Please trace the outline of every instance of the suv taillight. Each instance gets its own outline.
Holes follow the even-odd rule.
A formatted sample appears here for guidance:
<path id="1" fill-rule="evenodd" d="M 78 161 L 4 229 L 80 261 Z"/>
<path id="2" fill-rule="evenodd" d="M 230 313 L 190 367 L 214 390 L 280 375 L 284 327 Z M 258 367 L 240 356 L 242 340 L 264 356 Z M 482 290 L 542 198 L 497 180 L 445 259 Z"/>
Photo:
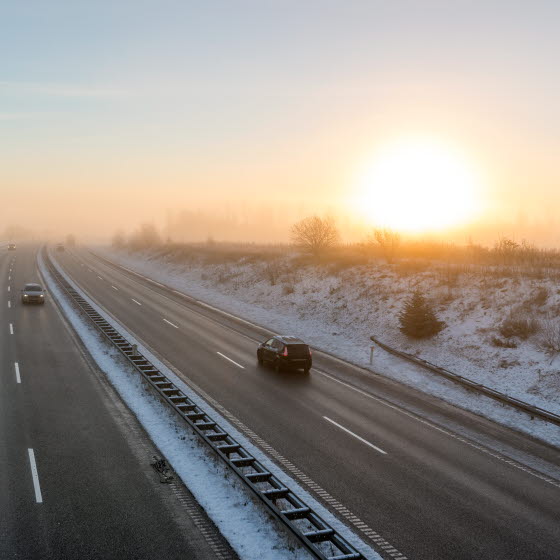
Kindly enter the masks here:
<path id="1" fill-rule="evenodd" d="M 287 346 L 284 346 L 283 350 L 281 355 L 285 357 L 289 356 L 288 355 L 288 350 Z"/>

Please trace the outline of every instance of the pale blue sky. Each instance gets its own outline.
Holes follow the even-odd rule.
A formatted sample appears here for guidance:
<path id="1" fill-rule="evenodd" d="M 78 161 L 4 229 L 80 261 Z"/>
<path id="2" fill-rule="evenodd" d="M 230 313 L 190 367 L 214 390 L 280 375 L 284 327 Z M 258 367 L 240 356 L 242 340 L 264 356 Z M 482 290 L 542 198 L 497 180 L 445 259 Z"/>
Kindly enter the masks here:
<path id="1" fill-rule="evenodd" d="M 520 205 L 538 211 L 537 195 L 551 196 L 558 190 L 560 173 L 554 164 L 560 151 L 560 64 L 560 2 L 372 1 L 152 1 L 29 1 L 0 3 L 0 187 L 5 204 L 0 212 L 2 222 L 23 219 L 30 214 L 16 190 L 47 193 L 53 201 L 69 197 L 107 205 L 106 192 L 112 191 L 112 211 L 107 214 L 107 227 L 118 221 L 124 202 L 137 201 L 137 216 L 159 219 L 167 207 L 162 197 L 172 197 L 176 205 L 208 204 L 208 200 L 271 200 L 280 187 L 305 206 L 320 198 L 322 206 L 333 207 L 350 187 L 353 171 L 385 138 L 410 131 L 439 136 L 464 148 L 489 173 L 494 200 L 509 194 L 515 203 L 510 210 L 515 213 Z M 91 229 L 92 217 L 77 210 L 77 222 Z"/>

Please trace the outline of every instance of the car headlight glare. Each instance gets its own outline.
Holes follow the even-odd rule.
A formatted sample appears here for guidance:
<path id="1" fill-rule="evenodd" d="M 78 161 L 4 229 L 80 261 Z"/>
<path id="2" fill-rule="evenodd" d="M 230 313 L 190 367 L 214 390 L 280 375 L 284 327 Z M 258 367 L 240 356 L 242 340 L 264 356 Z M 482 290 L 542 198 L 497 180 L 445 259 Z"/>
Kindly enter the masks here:
<path id="1" fill-rule="evenodd" d="M 23 297 L 26 298 L 28 297 L 28 294 L 24 294 Z"/>
<path id="2" fill-rule="evenodd" d="M 39 296 L 42 298 L 45 296 L 42 294 Z"/>

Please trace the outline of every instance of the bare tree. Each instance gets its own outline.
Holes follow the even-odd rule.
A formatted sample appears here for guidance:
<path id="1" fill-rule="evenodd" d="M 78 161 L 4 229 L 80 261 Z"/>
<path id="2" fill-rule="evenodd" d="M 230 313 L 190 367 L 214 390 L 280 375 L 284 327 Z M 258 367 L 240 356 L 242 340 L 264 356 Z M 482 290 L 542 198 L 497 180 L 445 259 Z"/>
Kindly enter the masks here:
<path id="1" fill-rule="evenodd" d="M 387 263 L 393 263 L 399 248 L 401 241 L 401 237 L 399 233 L 387 228 L 382 229 L 374 229 L 372 234 L 368 237 L 368 242 L 379 247 Z"/>
<path id="2" fill-rule="evenodd" d="M 321 218 L 317 216 L 312 216 L 303 219 L 292 226 L 291 231 L 291 237 L 294 244 L 310 252 L 316 256 L 325 250 L 331 248 L 337 244 L 339 240 L 339 233 L 331 217 Z"/>
<path id="3" fill-rule="evenodd" d="M 137 231 L 130 236 L 129 245 L 133 250 L 141 250 L 159 246 L 162 243 L 160 234 L 154 224 L 148 223 L 143 223 Z"/>
<path id="4" fill-rule="evenodd" d="M 520 247 L 518 243 L 511 239 L 504 237 L 500 237 L 498 241 L 494 244 L 494 252 L 498 257 L 502 264 L 512 264 L 516 259 L 518 255 Z"/>
<path id="5" fill-rule="evenodd" d="M 121 230 L 117 230 L 113 236 L 112 238 L 112 242 L 111 243 L 113 247 L 117 249 L 121 249 L 125 247 L 126 243 L 126 238 L 125 233 Z"/>

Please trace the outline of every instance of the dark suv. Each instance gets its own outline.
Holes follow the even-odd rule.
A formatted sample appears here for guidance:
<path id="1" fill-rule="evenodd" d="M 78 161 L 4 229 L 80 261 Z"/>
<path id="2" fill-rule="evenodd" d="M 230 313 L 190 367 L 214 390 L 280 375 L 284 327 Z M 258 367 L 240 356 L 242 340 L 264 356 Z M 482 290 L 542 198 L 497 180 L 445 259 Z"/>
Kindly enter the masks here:
<path id="1" fill-rule="evenodd" d="M 308 345 L 298 338 L 291 336 L 275 336 L 259 345 L 257 352 L 257 359 L 259 364 L 270 363 L 274 366 L 277 371 L 285 367 L 297 369 L 303 369 L 307 374 L 312 366 L 312 355 L 311 350 Z"/>

